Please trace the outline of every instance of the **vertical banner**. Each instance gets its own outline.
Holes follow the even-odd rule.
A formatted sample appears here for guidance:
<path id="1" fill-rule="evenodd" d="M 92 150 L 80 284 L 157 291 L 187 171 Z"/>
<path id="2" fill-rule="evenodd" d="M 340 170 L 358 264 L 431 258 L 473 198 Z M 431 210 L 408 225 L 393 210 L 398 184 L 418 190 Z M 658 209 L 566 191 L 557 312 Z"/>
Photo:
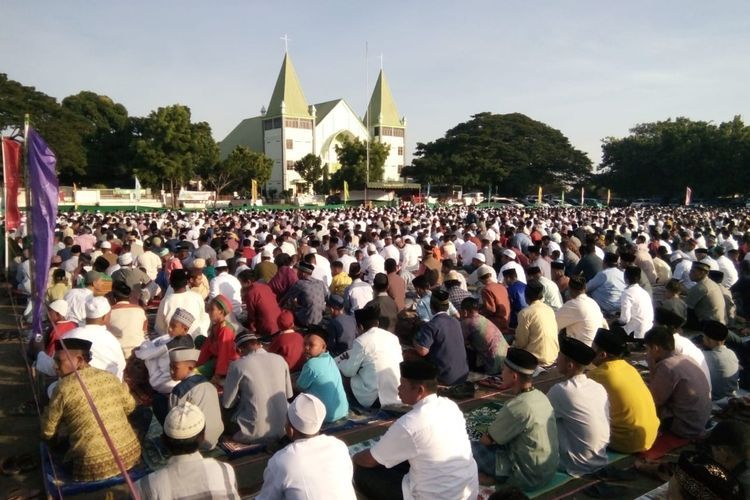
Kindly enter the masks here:
<path id="1" fill-rule="evenodd" d="M 347 203 L 349 199 L 349 193 L 348 182 L 344 180 L 343 189 L 344 203 Z"/>
<path id="2" fill-rule="evenodd" d="M 564 188 L 561 192 L 561 202 L 564 203 L 565 201 L 565 192 Z"/>
<path id="3" fill-rule="evenodd" d="M 257 190 L 258 185 L 257 184 L 257 180 L 253 179 L 251 182 L 251 195 L 252 205 L 255 206 L 256 204 L 258 195 Z"/>
<path id="4" fill-rule="evenodd" d="M 542 204 L 543 191 L 542 186 L 540 186 L 538 187 L 537 204 L 540 205 Z"/>
<path id="5" fill-rule="evenodd" d="M 47 286 L 49 268 L 53 251 L 54 232 L 57 214 L 59 185 L 56 170 L 56 158 L 54 153 L 38 133 L 33 128 L 29 127 L 26 139 L 27 143 L 28 173 L 31 198 L 31 218 L 33 266 L 34 278 L 32 294 L 33 305 L 32 326 L 34 333 L 41 333 L 44 310 L 43 302 Z"/>
<path id="6" fill-rule="evenodd" d="M 140 202 L 141 198 L 141 185 L 139 180 L 137 176 L 134 176 L 135 186 L 134 184 L 135 194 L 135 200 L 139 202 Z"/>
<path id="7" fill-rule="evenodd" d="M 5 193 L 4 191 L 5 208 L 6 232 L 18 229 L 20 222 L 20 214 L 18 206 L 18 195 L 20 184 L 20 163 L 21 143 L 8 138 L 2 138 L 2 154 L 4 183 Z"/>
<path id="8" fill-rule="evenodd" d="M 692 190 L 690 187 L 686 187 L 685 202 L 685 206 L 689 206 L 691 202 L 692 196 Z"/>
<path id="9" fill-rule="evenodd" d="M 583 206 L 584 206 L 584 199 L 585 201 L 584 194 L 584 187 L 582 187 L 581 190 L 580 201 L 580 205 Z"/>
<path id="10" fill-rule="evenodd" d="M 609 188 L 607 191 L 607 206 L 609 206 L 611 201 L 611 191 Z"/>

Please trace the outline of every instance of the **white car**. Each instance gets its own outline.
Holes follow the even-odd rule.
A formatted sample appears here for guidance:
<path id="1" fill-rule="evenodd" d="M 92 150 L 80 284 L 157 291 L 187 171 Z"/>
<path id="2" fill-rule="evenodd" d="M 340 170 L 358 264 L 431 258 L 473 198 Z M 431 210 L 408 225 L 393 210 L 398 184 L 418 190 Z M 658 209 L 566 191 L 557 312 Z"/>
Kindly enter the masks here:
<path id="1" fill-rule="evenodd" d="M 525 206 L 518 201 L 512 198 L 497 196 L 492 196 L 490 199 L 491 202 L 498 205 L 516 208 L 522 208 Z"/>
<path id="2" fill-rule="evenodd" d="M 485 201 L 485 196 L 480 192 L 471 192 L 467 193 L 463 193 L 462 197 L 465 205 L 477 205 Z"/>

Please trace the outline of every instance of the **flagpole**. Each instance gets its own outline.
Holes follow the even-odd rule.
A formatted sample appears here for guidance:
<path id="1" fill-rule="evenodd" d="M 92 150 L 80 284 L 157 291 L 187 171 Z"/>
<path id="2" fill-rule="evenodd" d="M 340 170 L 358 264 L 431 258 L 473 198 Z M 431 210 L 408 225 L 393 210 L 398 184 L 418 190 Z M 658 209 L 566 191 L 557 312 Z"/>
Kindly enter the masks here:
<path id="1" fill-rule="evenodd" d="M 8 160 L 5 156 L 6 147 L 2 144 L 3 164 L 3 194 L 4 234 L 5 241 L 4 242 L 4 254 L 5 276 L 6 282 L 10 282 L 9 263 L 9 246 L 8 241 L 9 235 L 8 228 L 7 201 L 8 197 L 7 180 L 7 173 L 6 169 Z"/>
<path id="2" fill-rule="evenodd" d="M 368 202 L 368 189 L 369 179 L 370 157 L 370 147 L 371 133 L 370 128 L 371 118 L 370 113 L 371 115 L 369 92 L 369 71 L 368 62 L 369 50 L 368 43 L 366 40 L 365 53 L 365 61 L 366 85 L 365 85 L 367 109 L 366 113 L 367 121 L 366 127 L 367 129 L 366 158 L 366 180 L 364 192 L 365 205 L 367 208 Z"/>
<path id="3" fill-rule="evenodd" d="M 22 247 L 22 256 L 24 250 L 28 250 L 28 257 L 31 262 L 29 266 L 29 272 L 31 292 L 29 299 L 32 304 L 32 319 L 34 316 L 33 311 L 34 297 L 36 290 L 35 284 L 36 278 L 34 269 L 35 265 L 34 258 L 32 249 L 33 245 L 33 232 L 31 210 L 30 175 L 28 161 L 28 143 L 30 123 L 30 114 L 24 114 L 24 135 L 23 160 L 23 165 L 26 208 L 26 233 L 29 244 L 27 249 L 25 244 Z M 35 334 L 42 332 L 31 332 Z"/>

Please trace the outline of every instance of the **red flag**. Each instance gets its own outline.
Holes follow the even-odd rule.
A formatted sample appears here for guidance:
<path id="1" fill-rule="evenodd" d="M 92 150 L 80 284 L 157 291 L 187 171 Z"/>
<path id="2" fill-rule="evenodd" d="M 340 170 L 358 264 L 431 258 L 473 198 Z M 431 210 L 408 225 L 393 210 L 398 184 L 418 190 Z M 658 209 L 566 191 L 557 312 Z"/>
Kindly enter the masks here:
<path id="1" fill-rule="evenodd" d="M 692 194 L 692 189 L 689 187 L 686 188 L 685 201 L 685 206 L 689 206 L 691 202 Z"/>
<path id="2" fill-rule="evenodd" d="M 10 231 L 18 228 L 20 223 L 20 214 L 18 206 L 18 195 L 20 183 L 20 163 L 21 143 L 8 138 L 2 138 L 2 154 L 3 162 L 5 211 L 6 225 L 6 231 Z"/>

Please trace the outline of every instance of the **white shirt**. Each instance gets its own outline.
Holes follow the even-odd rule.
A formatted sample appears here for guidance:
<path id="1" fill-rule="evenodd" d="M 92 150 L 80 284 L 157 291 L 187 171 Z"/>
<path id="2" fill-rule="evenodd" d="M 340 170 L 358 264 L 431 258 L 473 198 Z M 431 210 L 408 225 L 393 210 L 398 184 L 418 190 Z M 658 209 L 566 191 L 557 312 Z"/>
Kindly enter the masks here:
<path id="1" fill-rule="evenodd" d="M 569 474 L 575 477 L 591 473 L 598 469 L 607 465 L 607 457 L 606 448 L 610 440 L 609 405 L 607 392 L 603 386 L 582 373 L 551 387 L 547 395 L 554 410 L 557 424 L 561 467 Z"/>
<path id="2" fill-rule="evenodd" d="M 241 284 L 237 278 L 227 272 L 223 272 L 211 280 L 210 284 L 209 297 L 212 299 L 219 295 L 223 295 L 232 302 L 233 312 L 236 314 L 242 311 Z"/>
<path id="3" fill-rule="evenodd" d="M 115 375 L 122 381 L 126 362 L 122 348 L 116 337 L 103 325 L 86 325 L 67 332 L 62 338 L 74 338 L 87 340 L 92 343 L 91 352 L 92 358 L 90 366 L 107 371 Z"/>
<path id="4" fill-rule="evenodd" d="M 342 355 L 336 358 L 337 365 L 344 376 L 351 378 L 351 389 L 358 402 L 365 407 L 371 407 L 377 398 L 382 406 L 401 404 L 398 394 L 398 387 L 400 380 L 400 363 L 403 359 L 401 346 L 397 336 L 379 327 L 373 327 L 355 339 L 350 350 L 345 353 L 349 357 L 343 360 Z"/>
<path id="5" fill-rule="evenodd" d="M 184 309 L 192 315 L 195 320 L 187 332 L 195 338 L 200 335 L 208 336 L 210 325 L 210 319 L 205 309 L 205 304 L 200 294 L 194 291 L 189 290 L 181 293 L 177 293 L 170 287 L 167 291 L 163 299 L 160 301 L 155 320 L 154 328 L 157 333 L 163 335 L 168 333 L 169 322 L 178 308 Z"/>
<path id="6" fill-rule="evenodd" d="M 716 260 L 719 270 L 724 274 L 723 279 L 721 284 L 725 287 L 729 288 L 735 284 L 738 280 L 738 274 L 736 269 L 734 265 L 731 260 L 724 255 L 720 255 Z"/>
<path id="7" fill-rule="evenodd" d="M 709 388 L 712 388 L 710 371 L 704 355 L 701 349 L 697 346 L 688 338 L 678 333 L 674 333 L 675 349 L 675 353 L 684 355 L 696 363 L 704 373 L 708 382 Z"/>
<path id="8" fill-rule="evenodd" d="M 457 250 L 463 264 L 465 265 L 469 264 L 476 255 L 478 251 L 477 247 L 475 243 L 467 239 Z"/>
<path id="9" fill-rule="evenodd" d="M 357 279 L 345 289 L 344 295 L 346 308 L 346 312 L 349 314 L 353 314 L 353 312 L 362 308 L 373 299 L 373 290 L 370 284 Z"/>
<path id="10" fill-rule="evenodd" d="M 408 459 L 411 470 L 403 477 L 402 492 L 405 500 L 417 499 L 434 500 L 475 500 L 478 494 L 478 474 L 467 433 L 464 415 L 452 400 L 432 394 L 415 404 L 411 411 L 399 418 L 370 450 L 373 458 L 388 469 Z"/>
<path id="11" fill-rule="evenodd" d="M 692 266 L 692 261 L 686 258 L 685 258 L 678 262 L 675 266 L 673 273 L 672 278 L 680 281 L 680 282 L 686 290 L 690 288 L 696 284 L 689 277 L 689 273 Z"/>
<path id="12" fill-rule="evenodd" d="M 67 291 L 64 296 L 64 300 L 68 303 L 68 312 L 65 319 L 76 322 L 80 326 L 85 325 L 86 316 L 85 305 L 88 298 L 93 296 L 92 290 L 88 288 L 74 288 Z"/>
<path id="13" fill-rule="evenodd" d="M 255 500 L 273 500 L 277 499 L 300 500 L 357 500 L 352 484 L 353 467 L 346 444 L 335 437 L 324 435 L 318 435 L 313 437 L 294 441 L 273 455 L 269 460 L 264 473 L 262 490 Z"/>
<path id="14" fill-rule="evenodd" d="M 415 244 L 408 243 L 404 245 L 401 256 L 402 259 L 401 266 L 407 270 L 412 271 L 416 271 L 419 267 L 419 262 L 422 255 L 421 248 Z"/>
<path id="15" fill-rule="evenodd" d="M 622 293 L 621 298 L 620 321 L 625 323 L 623 328 L 627 334 L 633 333 L 636 339 L 640 339 L 644 337 L 646 332 L 653 327 L 654 311 L 650 295 L 640 285 L 634 284 L 627 287 Z"/>
<path id="16" fill-rule="evenodd" d="M 143 360 L 147 368 L 149 375 L 149 382 L 153 389 L 162 394 L 170 394 L 172 389 L 177 385 L 177 381 L 172 380 L 170 372 L 170 363 L 168 349 L 166 345 L 173 338 L 166 334 L 152 340 L 146 340 L 138 348 L 133 351 L 138 359 Z"/>
<path id="17" fill-rule="evenodd" d="M 332 280 L 332 275 L 331 271 L 330 262 L 326 258 L 319 254 L 315 254 L 315 259 L 314 270 L 312 274 L 313 278 L 320 280 L 324 282 L 327 288 L 330 287 Z"/>
<path id="18" fill-rule="evenodd" d="M 582 294 L 577 297 L 568 301 L 559 309 L 555 312 L 558 329 L 566 328 L 567 335 L 583 342 L 590 347 L 598 329 L 603 328 L 608 329 L 608 325 L 605 320 L 597 303 L 587 295 Z"/>
<path id="19" fill-rule="evenodd" d="M 372 283 L 376 274 L 381 273 L 385 273 L 384 264 L 385 260 L 381 255 L 377 254 L 373 254 L 368 256 L 367 261 L 367 265 L 365 277 L 365 280 Z"/>
<path id="20" fill-rule="evenodd" d="M 390 245 L 385 246 L 379 254 L 386 260 L 390 258 L 394 259 L 398 264 L 400 260 L 400 253 L 397 247 L 392 244 L 388 244 Z"/>
<path id="21" fill-rule="evenodd" d="M 342 263 L 344 273 L 348 274 L 351 263 L 356 262 L 356 258 L 348 254 L 344 253 L 337 260 Z"/>
<path id="22" fill-rule="evenodd" d="M 507 269 L 515 269 L 517 276 L 518 280 L 527 285 L 527 281 L 524 269 L 517 261 L 513 260 L 508 262 L 500 268 L 500 276 Z"/>
<path id="23" fill-rule="evenodd" d="M 155 280 L 159 270 L 162 266 L 161 258 L 152 251 L 145 251 L 144 253 L 138 256 L 136 260 L 137 264 L 137 267 L 143 268 L 145 272 L 151 280 Z"/>

